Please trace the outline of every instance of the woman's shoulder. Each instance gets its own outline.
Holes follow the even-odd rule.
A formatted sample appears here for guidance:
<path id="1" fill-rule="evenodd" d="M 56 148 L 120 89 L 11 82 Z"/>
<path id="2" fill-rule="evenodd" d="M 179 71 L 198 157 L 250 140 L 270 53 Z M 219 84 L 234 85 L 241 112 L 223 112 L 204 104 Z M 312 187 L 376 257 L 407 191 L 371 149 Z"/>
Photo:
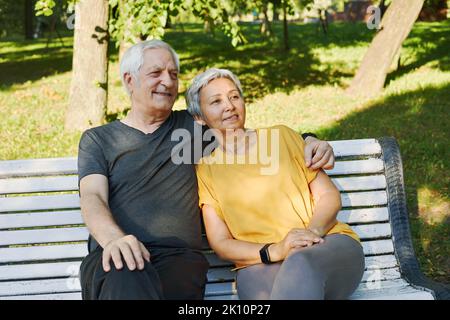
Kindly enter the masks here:
<path id="1" fill-rule="evenodd" d="M 275 130 L 279 132 L 279 136 L 289 140 L 292 139 L 296 139 L 301 138 L 301 135 L 293 129 L 285 125 L 281 124 L 279 124 L 265 128 L 262 128 L 258 129 L 259 131 L 264 130 L 272 131 Z"/>

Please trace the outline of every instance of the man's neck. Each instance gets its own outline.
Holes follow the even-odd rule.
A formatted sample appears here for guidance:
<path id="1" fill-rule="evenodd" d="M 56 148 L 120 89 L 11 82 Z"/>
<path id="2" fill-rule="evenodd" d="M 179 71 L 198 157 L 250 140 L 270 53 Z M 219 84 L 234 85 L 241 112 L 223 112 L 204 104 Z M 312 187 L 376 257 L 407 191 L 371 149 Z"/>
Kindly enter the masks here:
<path id="1" fill-rule="evenodd" d="M 150 114 L 142 112 L 132 108 L 125 118 L 120 121 L 129 126 L 141 131 L 146 134 L 152 133 L 158 129 L 170 115 L 171 111 L 167 112 L 161 112 L 157 114 Z"/>

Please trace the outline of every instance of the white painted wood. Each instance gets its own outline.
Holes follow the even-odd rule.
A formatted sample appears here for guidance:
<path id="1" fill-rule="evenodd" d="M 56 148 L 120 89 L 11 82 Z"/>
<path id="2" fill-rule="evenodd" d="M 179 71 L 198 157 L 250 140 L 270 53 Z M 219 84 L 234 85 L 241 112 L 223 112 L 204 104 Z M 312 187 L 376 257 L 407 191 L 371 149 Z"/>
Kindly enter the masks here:
<path id="1" fill-rule="evenodd" d="M 26 230 L 4 231 L 0 231 L 0 245 L 3 246 L 7 245 L 30 244 L 60 242 L 66 242 L 87 241 L 89 234 L 86 227 L 75 227 L 71 228 L 54 228 Z"/>
<path id="2" fill-rule="evenodd" d="M 427 291 L 414 288 L 410 285 L 405 280 L 400 278 L 400 279 L 381 281 L 378 283 L 365 282 L 360 284 L 357 289 L 352 295 L 349 299 L 375 299 L 373 300 L 382 299 L 390 300 L 395 299 L 419 299 L 434 300 L 432 294 Z"/>
<path id="3" fill-rule="evenodd" d="M 51 260 L 75 258 L 82 258 L 86 256 L 88 252 L 86 243 L 79 244 L 56 245 L 48 246 L 34 246 L 30 247 L 8 248 L 0 248 L 0 263 L 17 262 L 28 261 Z"/>
<path id="4" fill-rule="evenodd" d="M 6 160 L 0 161 L 0 178 L 14 177 L 19 176 L 33 176 L 48 175 L 71 174 L 77 174 L 77 157 L 71 157 L 69 158 L 44 158 L 40 159 L 18 160 Z"/>
<path id="5" fill-rule="evenodd" d="M 378 208 L 352 209 L 353 210 L 341 210 L 338 214 L 338 220 L 345 223 L 353 224 L 375 222 L 382 222 L 389 221 L 389 215 L 387 207 L 380 207 Z"/>
<path id="6" fill-rule="evenodd" d="M 208 297 L 213 296 L 228 295 L 237 294 L 237 292 L 235 282 L 226 282 L 224 283 L 210 283 L 206 284 L 205 291 L 205 296 Z"/>
<path id="7" fill-rule="evenodd" d="M 74 277 L 69 278 L 57 279 L 38 280 L 12 281 L 0 282 L 0 296 L 22 295 L 31 294 L 46 294 L 53 293 L 76 292 L 81 290 L 79 279 Z"/>
<path id="8" fill-rule="evenodd" d="M 6 265 L 0 266 L 0 281 L 11 280 L 21 280 L 43 278 L 51 278 L 77 276 L 81 262 L 81 261 L 62 262 Z M 230 262 L 221 260 L 220 264 L 218 263 L 219 259 L 212 258 L 217 256 L 211 253 L 205 253 L 206 256 L 212 267 L 219 267 L 217 268 L 211 268 L 208 273 L 208 281 L 218 281 L 223 278 L 233 280 L 234 273 L 230 271 L 235 266 Z M 374 274 L 375 277 L 377 276 L 376 272 L 381 269 L 390 269 L 398 267 L 397 261 L 394 255 L 384 255 L 380 256 L 376 256 L 366 257 L 366 272 L 367 276 Z M 375 278 L 369 279 L 374 280 Z"/>
<path id="9" fill-rule="evenodd" d="M 366 256 L 369 255 L 376 255 L 393 253 L 394 252 L 393 243 L 391 239 L 387 240 L 378 240 L 366 241 L 362 242 L 363 249 Z"/>
<path id="10" fill-rule="evenodd" d="M 239 300 L 239 298 L 237 294 L 232 294 L 234 295 L 225 295 L 209 296 L 205 297 L 205 300 Z"/>
<path id="11" fill-rule="evenodd" d="M 357 291 L 350 297 L 350 300 L 435 300 L 432 294 L 426 291 L 416 289 L 411 286 L 406 286 L 401 288 L 391 288 L 375 290 Z"/>
<path id="12" fill-rule="evenodd" d="M 0 229 L 22 228 L 31 227 L 51 226 L 72 225 L 83 224 L 80 210 L 68 210 L 66 211 L 36 212 L 11 214 L 0 214 Z M 371 208 L 347 210 L 340 211 L 338 215 L 338 220 L 342 222 L 352 224 L 374 222 L 381 222 L 388 221 L 389 217 L 387 207 L 381 208 Z"/>
<path id="13" fill-rule="evenodd" d="M 359 236 L 361 240 L 371 239 L 375 239 L 391 237 L 392 233 L 391 232 L 391 227 L 389 223 L 383 223 L 381 224 L 358 225 L 352 227 L 353 231 Z"/>
<path id="14" fill-rule="evenodd" d="M 336 161 L 334 169 L 324 171 L 330 176 L 341 175 L 361 174 L 365 174 L 382 173 L 384 169 L 384 165 L 383 160 L 376 158 L 369 158 L 371 159 L 362 160 L 340 161 Z"/>
<path id="15" fill-rule="evenodd" d="M 401 275 L 399 270 L 396 266 L 395 268 L 383 269 L 376 269 L 366 270 L 363 275 L 363 277 L 361 281 L 362 283 L 366 282 L 375 286 L 377 286 L 377 283 L 383 281 L 388 280 L 392 280 L 401 278 Z"/>
<path id="16" fill-rule="evenodd" d="M 62 195 L 38 196 L 24 196 L 12 197 L 0 198 L 0 212 L 30 211 L 33 210 L 48 210 L 69 209 L 73 209 L 80 208 L 79 194 L 60 194 Z"/>
<path id="17" fill-rule="evenodd" d="M 386 180 L 384 175 L 375 175 L 373 176 L 352 177 L 338 178 L 333 178 L 332 181 L 340 191 L 360 191 L 367 190 L 386 189 Z"/>
<path id="18" fill-rule="evenodd" d="M 66 277 L 77 276 L 79 272 L 81 261 L 74 261 L 70 262 L 48 263 L 23 264 L 21 265 L 6 265 L 0 266 L 0 280 L 23 280 L 27 279 L 48 278 Z"/>
<path id="19" fill-rule="evenodd" d="M 371 191 L 369 192 L 362 192 L 342 193 L 341 195 L 342 207 L 346 207 L 346 208 L 350 207 L 371 206 L 379 206 L 387 204 L 387 196 L 386 191 Z"/>
<path id="20" fill-rule="evenodd" d="M 84 223 L 81 214 L 80 210 L 70 210 L 66 211 L 37 212 L 28 213 L 6 214 L 0 214 L 0 229 L 24 228 L 29 227 L 54 226 L 69 225 L 78 225 Z"/>
<path id="21" fill-rule="evenodd" d="M 393 254 L 389 254 L 387 255 L 373 256 L 365 257 L 365 269 L 368 270 L 374 270 L 386 268 L 391 268 L 398 267 L 398 263 L 397 260 Z"/>
<path id="22" fill-rule="evenodd" d="M 401 276 L 398 267 L 383 269 L 374 269 L 372 265 L 372 269 L 366 270 L 361 281 L 364 282 L 369 282 L 376 286 L 378 282 L 388 280 L 398 279 L 402 277 Z M 236 273 L 231 271 L 231 267 L 223 267 L 221 268 L 210 268 L 207 275 L 208 282 L 223 282 L 234 281 Z"/>
<path id="23" fill-rule="evenodd" d="M 4 297 L 0 297 L 0 300 L 80 300 L 82 299 L 81 294 L 81 292 L 75 292 L 71 293 L 65 293 L 51 294 L 29 295 L 10 296 Z"/>
<path id="24" fill-rule="evenodd" d="M 329 142 L 333 148 L 334 153 L 336 157 L 351 156 L 368 155 L 381 154 L 381 147 L 378 142 L 374 139 L 356 139 L 354 140 L 347 140 L 331 141 Z"/>
<path id="25" fill-rule="evenodd" d="M 3 246 L 8 245 L 31 244 L 61 242 L 67 242 L 86 241 L 89 235 L 88 230 L 84 227 L 73 227 L 69 228 L 51 228 L 27 230 L 0 231 L 0 245 Z M 382 224 L 374 224 L 353 226 L 353 229 L 362 240 L 376 239 L 390 237 L 391 235 L 391 230 L 389 222 Z"/>
<path id="26" fill-rule="evenodd" d="M 59 177 L 41 177 L 37 178 L 33 177 L 29 178 L 18 178 L 0 179 L 0 194 L 28 193 L 39 192 L 71 191 L 78 190 L 78 176 L 61 176 Z"/>

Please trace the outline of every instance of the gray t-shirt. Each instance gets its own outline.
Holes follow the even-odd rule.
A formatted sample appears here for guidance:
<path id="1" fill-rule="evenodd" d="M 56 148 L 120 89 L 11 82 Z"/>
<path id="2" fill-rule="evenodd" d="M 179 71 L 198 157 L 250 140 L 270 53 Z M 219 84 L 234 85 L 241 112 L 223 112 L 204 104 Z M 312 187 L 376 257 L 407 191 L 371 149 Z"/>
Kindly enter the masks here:
<path id="1" fill-rule="evenodd" d="M 180 146 L 180 141 L 171 141 L 171 136 L 174 130 L 182 128 L 187 129 L 193 138 L 196 133 L 196 139 L 201 138 L 198 134 L 202 134 L 201 128 L 186 111 L 173 111 L 167 120 L 153 133 L 147 134 L 117 121 L 85 131 L 80 139 L 78 158 L 79 181 L 84 177 L 91 174 L 102 174 L 108 178 L 109 186 L 109 206 L 116 222 L 126 234 L 133 234 L 142 242 L 152 247 L 165 247 L 201 249 L 201 228 L 200 211 L 198 205 L 198 195 L 197 182 L 194 165 L 190 164 L 175 164 L 171 159 L 171 152 L 176 145 Z M 184 141 L 194 157 L 194 139 Z M 99 244 L 90 236 L 90 251 L 94 250 Z"/>

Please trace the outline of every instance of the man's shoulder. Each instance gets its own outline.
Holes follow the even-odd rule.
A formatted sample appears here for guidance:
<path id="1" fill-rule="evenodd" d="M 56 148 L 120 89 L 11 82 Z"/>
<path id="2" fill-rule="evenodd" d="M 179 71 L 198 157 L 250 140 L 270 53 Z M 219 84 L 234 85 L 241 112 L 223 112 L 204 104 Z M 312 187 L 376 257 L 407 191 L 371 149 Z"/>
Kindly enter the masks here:
<path id="1" fill-rule="evenodd" d="M 114 121 L 112 122 L 88 129 L 83 132 L 83 136 L 85 135 L 93 137 L 94 136 L 100 137 L 106 135 L 110 135 L 111 131 L 116 129 L 117 127 L 117 122 L 119 121 Z"/>

